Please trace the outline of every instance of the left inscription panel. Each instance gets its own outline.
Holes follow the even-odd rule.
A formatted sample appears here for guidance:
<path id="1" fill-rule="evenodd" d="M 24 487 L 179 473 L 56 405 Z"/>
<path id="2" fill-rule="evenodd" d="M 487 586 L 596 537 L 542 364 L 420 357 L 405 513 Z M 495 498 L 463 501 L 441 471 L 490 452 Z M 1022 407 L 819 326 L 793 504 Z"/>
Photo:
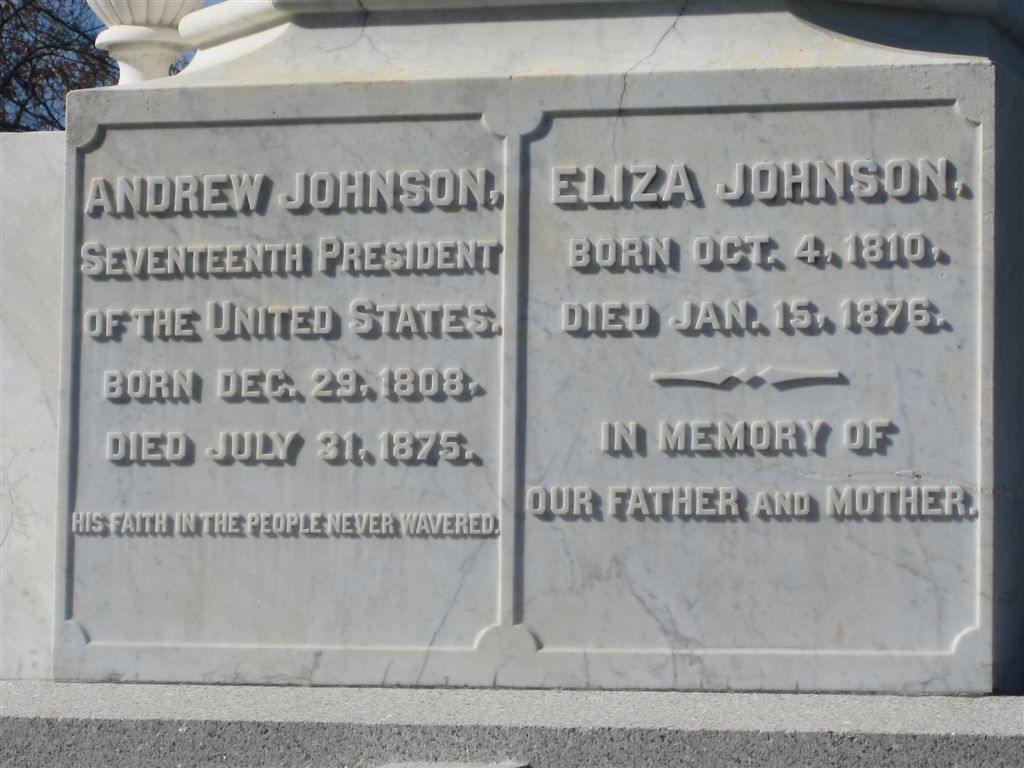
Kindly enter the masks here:
<path id="1" fill-rule="evenodd" d="M 100 670 L 82 661 L 85 647 L 178 648 L 468 649 L 496 617 L 499 510 L 498 488 L 503 195 L 502 142 L 473 118 L 395 119 L 298 123 L 112 126 L 72 154 L 68 216 L 76 218 L 66 263 L 63 500 L 65 587 L 58 599 L 58 617 L 81 633 L 83 648 L 56 650 L 60 677 L 94 677 Z M 144 677 L 130 663 L 110 674 Z"/>

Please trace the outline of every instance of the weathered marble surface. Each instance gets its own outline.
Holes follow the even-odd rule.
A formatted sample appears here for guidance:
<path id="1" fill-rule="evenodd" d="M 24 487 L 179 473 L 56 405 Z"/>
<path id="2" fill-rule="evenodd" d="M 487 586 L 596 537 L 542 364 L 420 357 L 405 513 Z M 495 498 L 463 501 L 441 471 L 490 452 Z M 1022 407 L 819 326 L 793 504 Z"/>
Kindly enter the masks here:
<path id="1" fill-rule="evenodd" d="M 200 46 L 192 65 L 178 77 L 150 83 L 145 87 L 163 87 L 340 82 L 422 81 L 441 78 L 526 77 L 604 74 L 638 76 L 659 70 L 708 72 L 776 68 L 801 70 L 838 67 L 888 66 L 956 59 L 939 53 L 870 46 L 855 38 L 834 34 L 820 24 L 839 18 L 860 18 L 864 9 L 843 4 L 813 5 L 762 0 L 695 0 L 691 2 L 579 2 L 553 11 L 545 2 L 499 3 L 494 9 L 466 7 L 482 5 L 473 1 L 432 11 L 427 3 L 389 3 L 371 13 L 329 14 L 330 3 L 228 2 L 185 17 L 181 26 L 183 37 Z M 970 38 L 986 25 L 974 18 L 938 16 L 911 27 L 938 35 L 953 33 Z M 317 12 L 296 22 L 288 10 L 307 5 Z"/>
<path id="2" fill-rule="evenodd" d="M 51 677 L 51 651 L 57 462 L 59 296 L 64 190 L 64 134 L 56 132 L 25 135 L 0 134 L 0 350 L 0 411 L 3 415 L 0 443 L 0 677 L 22 679 Z"/>
<path id="3" fill-rule="evenodd" d="M 561 23 L 545 12 L 503 20 L 439 15 L 450 24 L 372 13 L 355 23 L 310 16 L 218 45 L 210 30 L 195 64 L 175 79 L 73 97 L 69 157 L 80 166 L 65 269 L 68 359 L 77 362 L 65 406 L 70 467 L 60 513 L 178 512 L 449 512 L 493 515 L 502 534 L 455 537 L 92 536 L 59 531 L 68 587 L 58 595 L 57 677 L 272 683 L 984 691 L 992 688 L 993 644 L 1013 648 L 1012 608 L 1020 571 L 1004 565 L 1020 535 L 1020 393 L 1019 269 L 992 245 L 1020 238 L 1020 153 L 998 144 L 1020 121 L 1012 75 L 993 89 L 993 66 L 980 55 L 991 43 L 1009 74 L 1020 70 L 1020 52 L 977 19 L 901 16 L 883 32 L 928 50 L 899 50 L 837 35 L 771 4 L 729 4 L 732 13 L 704 13 L 709 4 L 633 4 L 630 15 L 579 12 Z M 359 275 L 97 280 L 81 274 L 81 241 L 112 246 L 302 241 L 313 263 L 321 236 L 357 241 L 471 239 L 501 242 L 497 267 L 467 274 Z M 743 490 L 748 513 L 756 491 L 805 491 L 822 500 L 825 486 L 930 483 L 963 488 L 979 512 L 948 521 L 798 519 L 646 520 L 610 513 L 611 486 L 707 485 Z M 716 189 L 731 184 L 734 163 L 940 158 L 953 161 L 949 187 L 928 200 L 727 204 Z M 281 203 L 297 172 L 442 168 L 488 169 L 480 205 L 419 210 L 289 212 Z M 270 184 L 256 214 L 82 216 L 91 177 L 265 172 Z M 818 450 L 733 456 L 671 455 L 658 448 L 658 422 L 703 419 L 822 419 L 831 427 Z M 686 163 L 700 199 L 635 206 L 552 204 L 552 166 Z M 495 313 L 488 333 L 406 339 L 358 334 L 350 325 L 354 301 L 482 303 Z M 220 341 L 205 326 L 210 298 L 246 304 L 334 306 L 341 326 L 338 339 Z M 461 400 L 358 397 L 322 403 L 311 394 L 313 369 L 357 368 L 378 391 L 382 367 L 462 368 L 480 388 Z M 798 240 L 811 232 L 841 252 L 845 235 L 875 231 L 925 234 L 942 253 L 925 265 L 812 264 L 793 259 Z M 195 308 L 203 341 L 96 340 L 80 334 L 85 309 L 153 306 Z M 613 271 L 569 267 L 568 239 L 663 235 L 673 242 L 665 268 Z M 188 369 L 203 377 L 198 402 L 114 402 L 103 396 L 104 370 Z M 659 313 L 657 333 L 572 335 L 561 326 L 564 303 L 646 301 Z M 841 300 L 922 296 L 936 305 L 927 332 L 901 326 L 892 332 L 841 329 Z M 475 456 L 436 468 L 380 461 L 380 431 L 459 431 Z M 194 440 L 190 461 L 170 466 L 116 465 L 104 454 L 109 432 L 182 430 Z M 685 300 L 749 300 L 771 333 L 673 330 Z M 301 432 L 283 466 L 265 461 L 222 466 L 206 456 L 223 431 Z M 690 248 L 696 236 L 772 236 L 780 265 L 695 266 Z M 285 369 L 302 396 L 228 401 L 216 395 L 218 369 Z M 590 487 L 606 505 L 600 520 L 535 514 L 526 508 L 551 486 Z M 844 420 L 889 417 L 898 429 L 877 455 L 854 455 L 841 445 Z M 359 433 L 376 463 L 328 465 L 315 456 L 322 430 Z M 775 301 L 811 299 L 829 320 L 819 333 L 775 329 Z M 643 456 L 614 456 L 600 447 L 601 421 L 637 422 L 647 430 Z M 864 31 L 875 11 L 853 7 L 833 14 Z M 231 11 L 226 6 L 186 18 L 185 28 Z M 706 380 L 659 383 L 652 372 L 685 378 L 699 372 Z M 825 381 L 779 381 L 818 372 Z"/>

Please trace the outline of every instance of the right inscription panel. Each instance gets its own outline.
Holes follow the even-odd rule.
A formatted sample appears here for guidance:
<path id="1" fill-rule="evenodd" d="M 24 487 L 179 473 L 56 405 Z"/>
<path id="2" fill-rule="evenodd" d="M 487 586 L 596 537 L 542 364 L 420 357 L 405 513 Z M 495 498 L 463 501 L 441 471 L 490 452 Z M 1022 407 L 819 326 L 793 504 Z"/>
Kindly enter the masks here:
<path id="1" fill-rule="evenodd" d="M 554 115 L 529 146 L 529 233 L 522 503 L 525 508 L 521 616 L 548 651 L 616 652 L 723 651 L 949 652 L 979 621 L 978 591 L 981 386 L 981 228 L 979 130 L 948 103 L 858 108 Z"/>

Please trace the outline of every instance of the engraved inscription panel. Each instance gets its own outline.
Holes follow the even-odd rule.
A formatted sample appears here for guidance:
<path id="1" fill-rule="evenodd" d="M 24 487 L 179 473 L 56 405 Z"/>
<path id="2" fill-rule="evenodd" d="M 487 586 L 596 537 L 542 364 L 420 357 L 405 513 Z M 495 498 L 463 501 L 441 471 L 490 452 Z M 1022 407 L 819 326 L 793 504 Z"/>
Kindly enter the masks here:
<path id="1" fill-rule="evenodd" d="M 74 588 L 69 612 L 92 643 L 240 644 L 345 647 L 472 647 L 477 633 L 494 622 L 499 511 L 494 491 L 497 467 L 503 199 L 502 142 L 473 119 L 113 128 L 82 161 L 77 212 L 82 224 L 75 254 L 76 408 L 70 517 Z"/>
<path id="2" fill-rule="evenodd" d="M 620 77 L 428 83 L 418 87 L 306 85 L 273 104 L 249 89 L 185 93 L 147 102 L 130 95 L 108 125 L 118 93 L 87 93 L 71 116 L 65 314 L 62 495 L 55 666 L 61 678 L 379 685 L 963 691 L 991 688 L 991 395 L 992 135 L 981 70 L 939 66 L 894 83 L 886 70 L 722 78 L 731 90 L 715 96 L 705 74 L 651 73 L 624 86 Z"/>
<path id="3" fill-rule="evenodd" d="M 951 651 L 959 635 L 976 626 L 980 332 L 979 132 L 949 104 L 866 108 L 555 115 L 546 133 L 530 145 L 530 253 L 526 348 L 524 619 L 551 651 L 768 651 L 812 649 L 846 652 Z"/>

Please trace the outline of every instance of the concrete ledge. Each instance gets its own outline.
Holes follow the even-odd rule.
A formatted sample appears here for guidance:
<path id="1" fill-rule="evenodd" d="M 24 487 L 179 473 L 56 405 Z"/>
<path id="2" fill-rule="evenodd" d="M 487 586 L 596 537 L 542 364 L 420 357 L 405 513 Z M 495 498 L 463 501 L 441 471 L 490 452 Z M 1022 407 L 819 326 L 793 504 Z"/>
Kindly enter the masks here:
<path id="1" fill-rule="evenodd" d="M 301 688 L 7 682 L 0 684 L 0 712 L 3 716 L 0 762 L 6 768 L 24 765 L 115 765 L 378 766 L 399 762 L 496 763 L 515 760 L 533 766 L 754 765 L 763 766 L 1024 766 L 1024 698 L 929 697 L 611 692 Z"/>
<path id="2" fill-rule="evenodd" d="M 457 689 L 349 688 L 105 684 L 7 681 L 0 684 L 0 715 L 5 717 L 96 720 L 222 721 L 375 725 L 462 726 L 591 729 L 606 728 L 678 731 L 725 730 L 767 732 L 907 734 L 1024 737 L 1024 697 L 980 697 L 853 695 Z"/>

